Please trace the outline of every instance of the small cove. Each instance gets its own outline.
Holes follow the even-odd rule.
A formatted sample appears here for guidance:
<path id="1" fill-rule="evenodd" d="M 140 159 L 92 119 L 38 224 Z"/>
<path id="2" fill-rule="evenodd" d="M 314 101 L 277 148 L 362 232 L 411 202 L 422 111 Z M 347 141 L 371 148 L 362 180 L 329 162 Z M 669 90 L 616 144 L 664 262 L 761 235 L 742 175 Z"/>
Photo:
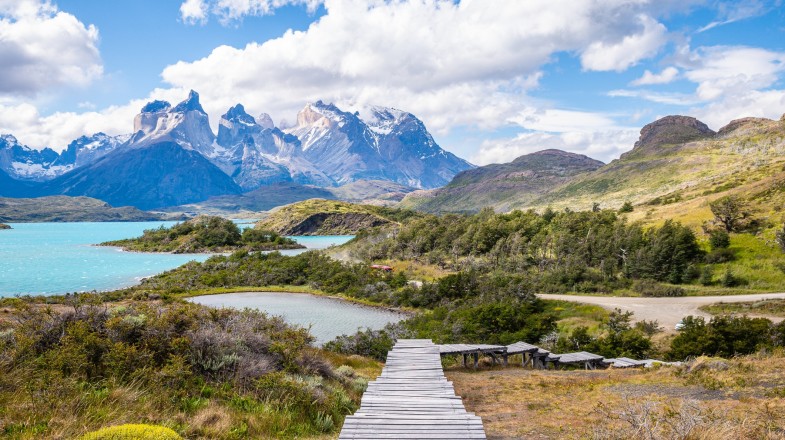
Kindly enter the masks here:
<path id="1" fill-rule="evenodd" d="M 19 295 L 48 295 L 97 290 L 102 291 L 117 289 L 136 284 L 142 279 L 177 267 L 191 260 L 203 261 L 209 258 L 209 254 L 178 254 L 125 252 L 117 248 L 93 246 L 102 242 L 139 236 L 146 229 L 172 225 L 176 222 L 83 222 L 61 223 L 10 223 L 13 229 L 0 231 L 0 297 Z M 309 249 L 321 249 L 348 241 L 352 236 L 293 237 Z M 305 250 L 298 249 L 281 252 L 288 255 L 294 255 Z"/>
<path id="2" fill-rule="evenodd" d="M 397 322 L 408 317 L 405 314 L 386 309 L 361 305 L 340 299 L 308 294 L 284 292 L 245 292 L 237 293 L 207 295 L 188 298 L 189 301 L 212 307 L 226 307 L 238 309 L 250 308 L 260 310 L 269 314 L 282 316 L 287 322 L 310 329 L 318 346 L 343 334 L 353 334 L 360 328 L 381 329 L 388 323 Z"/>

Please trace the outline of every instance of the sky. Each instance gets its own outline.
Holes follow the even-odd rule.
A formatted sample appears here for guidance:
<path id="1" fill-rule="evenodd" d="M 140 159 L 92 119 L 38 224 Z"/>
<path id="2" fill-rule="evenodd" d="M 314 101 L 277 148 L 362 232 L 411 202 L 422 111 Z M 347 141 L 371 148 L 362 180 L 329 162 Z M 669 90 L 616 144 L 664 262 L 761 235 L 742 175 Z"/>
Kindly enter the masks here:
<path id="1" fill-rule="evenodd" d="M 252 115 L 268 112 L 280 127 L 293 124 L 305 103 L 323 100 L 350 112 L 376 105 L 409 111 L 421 119 L 442 147 L 478 165 L 509 161 L 521 155 L 553 147 L 609 161 L 632 148 L 642 126 L 670 113 L 694 116 L 716 131 L 732 119 L 749 116 L 779 119 L 785 112 L 785 8 L 780 0 L 282 0 L 0 0 L 0 133 L 11 133 L 30 148 L 63 150 L 72 139 L 101 131 L 112 135 L 132 132 L 133 118 L 145 103 L 157 98 L 176 103 L 185 99 L 190 89 L 198 91 L 214 131 L 223 112 L 241 102 Z"/>

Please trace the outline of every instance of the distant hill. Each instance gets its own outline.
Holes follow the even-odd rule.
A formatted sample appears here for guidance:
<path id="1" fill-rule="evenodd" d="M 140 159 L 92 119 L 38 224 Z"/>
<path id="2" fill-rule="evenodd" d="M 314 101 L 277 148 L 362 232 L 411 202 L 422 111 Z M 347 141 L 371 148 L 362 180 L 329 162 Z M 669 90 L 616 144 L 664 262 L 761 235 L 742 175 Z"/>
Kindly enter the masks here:
<path id="1" fill-rule="evenodd" d="M 639 140 L 631 151 L 594 172 L 580 176 L 552 190 L 531 205 L 536 208 L 552 207 L 557 208 L 589 209 L 595 202 L 606 208 L 618 208 L 627 200 L 637 206 L 632 217 L 649 219 L 672 218 L 695 224 L 710 217 L 708 202 L 725 195 L 734 194 L 748 201 L 756 211 L 773 214 L 780 209 L 785 197 L 785 117 L 777 121 L 760 118 L 748 118 L 732 121 L 715 133 L 693 118 L 685 117 L 666 117 L 644 127 Z"/>
<path id="2" fill-rule="evenodd" d="M 603 208 L 618 208 L 628 201 L 636 206 L 630 218 L 652 220 L 674 218 L 695 226 L 712 216 L 707 203 L 722 196 L 732 194 L 744 200 L 761 215 L 779 218 L 781 207 L 785 202 L 785 116 L 779 120 L 759 118 L 745 118 L 732 121 L 716 132 L 697 119 L 686 116 L 667 116 L 642 127 L 640 138 L 630 151 L 605 166 L 590 159 L 552 150 L 527 155 L 507 164 L 491 165 L 459 173 L 447 187 L 432 191 L 411 193 L 397 206 L 431 212 L 460 211 L 476 211 L 487 206 L 502 212 L 517 208 L 542 210 L 546 208 L 582 210 L 591 209 L 596 202 Z"/>
<path id="3" fill-rule="evenodd" d="M 527 206 L 554 188 L 579 176 L 599 169 L 604 164 L 587 156 L 556 150 L 545 150 L 522 156 L 509 163 L 488 165 L 461 172 L 445 187 L 428 191 L 419 191 L 408 194 L 398 206 L 428 212 L 475 212 L 489 205 L 500 212 Z"/>
<path id="4" fill-rule="evenodd" d="M 282 207 L 272 212 L 265 218 L 257 223 L 255 229 L 270 230 L 282 235 L 352 235 L 366 229 L 385 225 L 416 215 L 412 212 L 369 205 L 361 205 L 332 200 L 312 199 Z"/>
<path id="5" fill-rule="evenodd" d="M 90 221 L 154 221 L 163 219 L 162 215 L 142 211 L 133 207 L 113 207 L 103 201 L 87 197 L 52 196 L 51 197 L 29 198 L 0 198 L 0 221 L 7 222 L 67 222 Z"/>

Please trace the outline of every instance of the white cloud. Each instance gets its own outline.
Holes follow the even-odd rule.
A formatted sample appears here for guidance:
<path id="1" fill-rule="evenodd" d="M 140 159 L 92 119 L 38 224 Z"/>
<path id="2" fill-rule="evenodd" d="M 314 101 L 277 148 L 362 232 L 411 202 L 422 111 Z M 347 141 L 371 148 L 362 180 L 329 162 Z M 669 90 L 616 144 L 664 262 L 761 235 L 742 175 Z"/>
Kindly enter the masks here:
<path id="1" fill-rule="evenodd" d="M 606 162 L 616 158 L 624 152 L 629 151 L 636 140 L 639 134 L 637 129 L 617 129 L 589 132 L 568 132 L 559 134 L 536 132 L 520 134 L 514 138 L 484 141 L 476 154 L 470 158 L 471 162 L 480 165 L 508 162 L 522 155 L 548 149 L 559 149 L 585 155 Z"/>
<path id="2" fill-rule="evenodd" d="M 542 66 L 552 61 L 554 54 L 564 52 L 581 54 L 588 68 L 620 70 L 656 53 L 665 38 L 666 28 L 653 17 L 684 5 L 640 0 L 609 0 L 593 2 L 558 0 L 507 1 L 503 0 L 427 0 L 393 1 L 325 0 L 325 14 L 305 31 L 287 31 L 283 36 L 261 43 L 252 43 L 243 48 L 220 46 L 205 58 L 191 62 L 182 61 L 165 68 L 162 79 L 176 87 L 199 90 L 207 105 L 214 105 L 218 112 L 210 111 L 213 122 L 229 106 L 242 101 L 252 113 L 267 112 L 277 118 L 290 120 L 306 101 L 323 99 L 351 109 L 373 104 L 395 106 L 418 114 L 435 133 L 446 133 L 453 127 L 464 124 L 492 128 L 507 124 L 529 100 L 526 92 L 537 85 Z M 258 14 L 269 10 L 244 0 L 222 16 L 236 18 L 247 12 Z M 208 2 L 211 13 L 231 2 Z M 288 2 L 264 1 L 269 9 Z M 597 51 L 610 54 L 607 60 Z"/>
<path id="3" fill-rule="evenodd" d="M 655 55 L 658 51 L 667 41 L 667 30 L 664 25 L 647 15 L 638 15 L 637 20 L 642 27 L 639 33 L 624 35 L 619 40 L 603 41 L 596 41 L 590 44 L 581 54 L 582 67 L 587 70 L 606 71 L 623 71 L 644 59 Z"/>
<path id="4" fill-rule="evenodd" d="M 733 120 L 745 117 L 760 117 L 778 120 L 785 112 L 785 90 L 768 90 L 764 91 L 752 91 L 713 102 L 703 107 L 691 109 L 691 114 L 711 127 L 716 130 Z"/>
<path id="5" fill-rule="evenodd" d="M 778 81 L 780 75 L 785 69 L 785 52 L 777 52 L 764 49 L 739 46 L 714 46 L 700 48 L 688 56 L 683 62 L 686 71 L 684 75 L 688 80 L 698 84 L 696 95 L 703 100 L 713 100 L 723 96 L 744 94 L 749 91 L 764 89 L 771 86 Z"/>
<path id="6" fill-rule="evenodd" d="M 733 1 L 720 2 L 717 7 L 718 13 L 717 20 L 711 22 L 697 31 L 699 33 L 721 26 L 747 19 L 764 15 L 776 7 L 780 6 L 779 1 L 775 2 L 756 0 L 731 0 Z"/>
<path id="7" fill-rule="evenodd" d="M 112 135 L 132 133 L 134 117 L 146 103 L 154 99 L 161 99 L 176 103 L 185 99 L 188 91 L 179 89 L 156 89 L 145 99 L 136 99 L 124 105 L 112 106 L 103 110 L 78 113 L 72 112 L 59 112 L 49 115 L 41 115 L 36 107 L 30 103 L 0 102 L 0 133 L 12 133 L 21 143 L 37 148 L 49 147 L 60 152 L 73 140 L 82 135 L 102 132 Z"/>
<path id="8" fill-rule="evenodd" d="M 208 14 L 208 5 L 202 0 L 187 0 L 181 4 L 180 9 L 181 17 L 183 21 L 189 24 L 195 24 L 199 23 L 202 24 L 206 23 Z"/>
<path id="9" fill-rule="evenodd" d="M 646 85 L 667 84 L 673 81 L 678 77 L 679 71 L 676 67 L 671 66 L 666 68 L 657 74 L 652 72 L 649 70 L 645 70 L 643 76 L 631 82 L 632 86 Z"/>
<path id="10" fill-rule="evenodd" d="M 315 11 L 319 5 L 323 3 L 323 0 L 185 0 L 180 7 L 181 18 L 185 22 L 191 24 L 207 22 L 209 13 L 217 16 L 221 23 L 226 24 L 239 20 L 246 16 L 262 16 L 271 14 L 277 9 L 289 5 L 305 5 L 310 13 Z"/>
<path id="11" fill-rule="evenodd" d="M 3 62 L 0 72 L 0 94 L 9 95 L 34 95 L 41 92 L 58 89 L 64 86 L 85 86 L 102 75 L 103 69 L 97 45 L 99 36 L 98 31 L 93 25 L 86 26 L 72 15 L 58 10 L 51 3 L 34 0 L 1 0 L 0 5 L 0 58 Z"/>
<path id="12" fill-rule="evenodd" d="M 609 91 L 607 95 L 611 97 L 617 97 L 638 98 L 662 104 L 675 105 L 695 105 L 702 101 L 692 94 L 689 94 L 673 92 L 657 92 L 646 90 L 634 90 L 618 89 Z"/>

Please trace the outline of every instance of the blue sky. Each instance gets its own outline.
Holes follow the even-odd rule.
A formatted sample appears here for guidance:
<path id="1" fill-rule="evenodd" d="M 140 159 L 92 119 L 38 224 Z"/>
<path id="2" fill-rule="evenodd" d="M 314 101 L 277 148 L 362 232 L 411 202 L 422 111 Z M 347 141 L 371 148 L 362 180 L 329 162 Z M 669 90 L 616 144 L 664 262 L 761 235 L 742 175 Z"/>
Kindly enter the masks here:
<path id="1" fill-rule="evenodd" d="M 400 0 L 396 1 L 324 0 L 138 0 L 84 1 L 0 0 L 0 55 L 4 68 L 0 74 L 0 130 L 35 148 L 63 149 L 72 138 L 99 131 L 115 134 L 130 133 L 134 116 L 149 99 L 183 100 L 190 88 L 199 91 L 214 128 L 227 107 L 241 101 L 252 114 L 267 112 L 284 127 L 295 122 L 298 109 L 320 98 L 347 110 L 361 110 L 373 104 L 409 110 L 423 120 L 441 146 L 477 164 L 505 161 L 543 148 L 561 148 L 608 161 L 631 148 L 642 125 L 667 114 L 695 115 L 715 130 L 736 117 L 751 116 L 778 118 L 785 112 L 785 12 L 780 1 L 628 0 L 585 1 L 549 0 Z"/>

